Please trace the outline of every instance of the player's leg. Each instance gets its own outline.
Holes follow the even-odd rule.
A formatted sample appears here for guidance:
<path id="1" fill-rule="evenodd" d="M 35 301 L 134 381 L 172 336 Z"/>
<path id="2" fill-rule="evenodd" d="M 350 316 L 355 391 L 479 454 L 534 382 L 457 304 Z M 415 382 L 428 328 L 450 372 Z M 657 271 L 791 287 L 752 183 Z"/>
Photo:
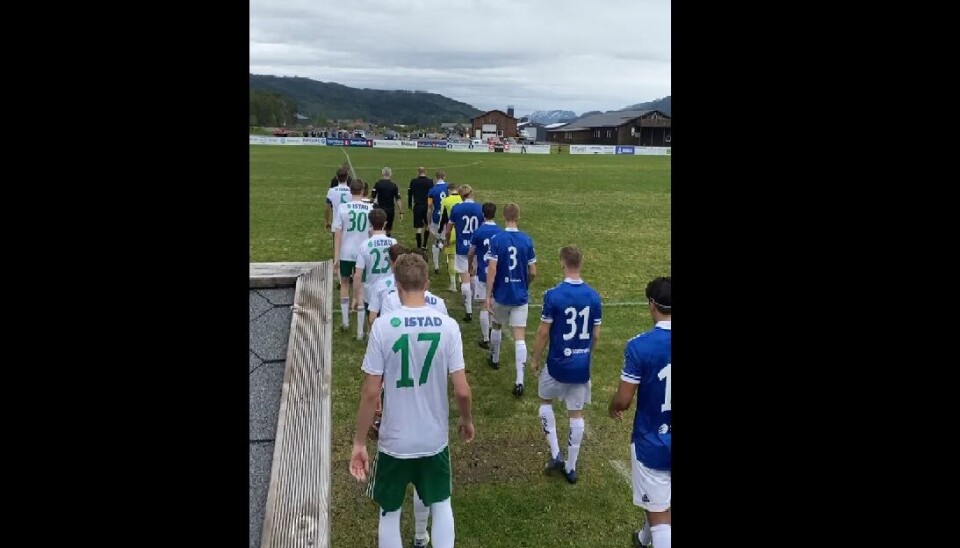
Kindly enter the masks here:
<path id="1" fill-rule="evenodd" d="M 427 531 L 427 527 L 430 514 L 430 508 L 426 506 L 416 490 L 414 488 L 413 497 L 413 501 L 415 528 L 413 547 L 416 548 L 426 547 L 429 541 L 429 535 Z"/>
<path id="2" fill-rule="evenodd" d="M 411 460 L 416 462 L 416 470 L 413 479 L 417 492 L 425 504 L 430 507 L 432 517 L 431 540 L 433 548 L 454 548 L 454 520 L 450 498 L 452 494 L 452 480 L 449 451 L 446 446 L 441 452 L 435 455 Z"/>
<path id="3" fill-rule="evenodd" d="M 585 422 L 582 410 L 583 404 L 571 398 L 567 400 L 570 429 L 568 439 L 568 456 L 565 466 L 564 473 L 569 483 L 577 483 L 577 478 L 576 466 L 578 459 L 585 428 Z M 572 409 L 579 406 L 578 410 Z"/>
<path id="4" fill-rule="evenodd" d="M 509 312 L 506 307 L 500 305 L 494 301 L 493 304 L 493 316 L 491 319 L 491 329 L 490 333 L 491 349 L 491 354 L 488 360 L 488 364 L 495 369 L 499 369 L 500 353 L 502 338 L 502 326 L 506 321 L 509 316 Z"/>
<path id="5" fill-rule="evenodd" d="M 546 466 L 546 471 L 561 470 L 564 464 L 564 460 L 559 447 L 555 414 L 553 409 L 552 400 L 559 395 L 558 384 L 548 373 L 546 366 L 544 366 L 539 376 L 538 395 L 540 399 L 539 416 L 542 428 L 546 436 L 550 452 L 550 458 Z"/>
<path id="6" fill-rule="evenodd" d="M 486 297 L 486 284 L 478 281 L 476 285 L 475 300 L 479 302 L 479 313 L 481 333 L 481 339 L 479 342 L 479 346 L 486 349 L 490 349 L 490 316 L 484 305 Z"/>
<path id="7" fill-rule="evenodd" d="M 516 307 L 512 307 L 509 317 L 509 322 L 515 342 L 515 353 L 516 375 L 514 394 L 519 397 L 523 395 L 524 387 L 524 368 L 527 357 L 527 350 L 525 340 L 525 328 L 527 320 L 528 305 L 524 304 Z"/>
<path id="8" fill-rule="evenodd" d="M 425 209 L 418 204 L 413 209 L 413 225 L 415 229 L 417 248 L 425 248 L 425 243 L 423 238 L 424 226 L 424 215 Z"/>
<path id="9" fill-rule="evenodd" d="M 648 546 L 651 540 L 655 548 L 671 548 L 671 521 L 670 516 L 671 494 L 671 474 L 667 471 L 656 470 L 648 468 L 637 460 L 634 444 L 630 444 L 630 458 L 632 465 L 633 503 L 646 511 L 647 520 L 644 529 L 649 529 L 649 537 L 642 529 L 633 535 L 635 546 Z"/>
<path id="10" fill-rule="evenodd" d="M 361 342 L 364 338 L 364 335 L 366 324 L 367 302 L 369 302 L 371 288 L 369 286 L 366 282 L 366 270 L 364 269 L 361 274 L 362 278 L 362 288 L 363 302 L 354 303 L 357 310 L 357 340 Z"/>
<path id="11" fill-rule="evenodd" d="M 479 276 L 475 275 L 471 277 L 470 278 L 470 282 L 471 290 L 472 294 L 476 295 L 477 291 L 477 286 L 479 282 L 478 277 Z"/>
<path id="12" fill-rule="evenodd" d="M 645 522 L 643 528 L 634 535 L 634 544 L 635 548 L 648 547 L 659 548 L 664 547 L 671 548 L 671 540 L 672 528 L 670 515 L 672 511 L 668 510 L 664 512 L 655 512 L 645 511 Z"/>
<path id="13" fill-rule="evenodd" d="M 470 283 L 470 277 L 467 256 L 457 254 L 455 257 L 455 271 L 459 274 L 461 283 L 460 286 L 461 294 L 463 295 L 465 307 L 465 316 L 462 321 L 468 322 L 472 321 L 473 303 L 473 292 Z"/>
<path id="14" fill-rule="evenodd" d="M 447 270 L 450 282 L 449 291 L 453 293 L 457 291 L 456 283 L 458 274 L 456 270 L 456 256 L 454 252 L 454 248 L 455 244 L 452 243 L 450 247 L 444 249 L 446 265 Z"/>
<path id="15" fill-rule="evenodd" d="M 400 533 L 400 517 L 402 504 L 406 493 L 406 486 L 410 483 L 415 470 L 409 459 L 397 459 L 378 451 L 372 467 L 371 480 L 367 487 L 367 494 L 380 506 L 379 541 L 379 547 L 402 548 L 402 541 Z"/>
<path id="16" fill-rule="evenodd" d="M 340 299 L 342 318 L 342 328 L 345 330 L 349 328 L 350 296 L 352 285 L 352 275 L 355 268 L 355 261 L 346 261 L 340 260 Z"/>
<path id="17" fill-rule="evenodd" d="M 394 220 L 395 210 L 392 208 L 385 210 L 387 218 L 385 225 L 385 231 L 387 236 L 391 238 L 391 234 Z"/>
<path id="18" fill-rule="evenodd" d="M 430 234 L 433 238 L 433 244 L 431 249 L 435 274 L 439 274 L 439 258 L 441 250 L 440 245 L 440 241 L 439 228 L 438 224 L 433 223 L 431 219 L 430 228 Z"/>

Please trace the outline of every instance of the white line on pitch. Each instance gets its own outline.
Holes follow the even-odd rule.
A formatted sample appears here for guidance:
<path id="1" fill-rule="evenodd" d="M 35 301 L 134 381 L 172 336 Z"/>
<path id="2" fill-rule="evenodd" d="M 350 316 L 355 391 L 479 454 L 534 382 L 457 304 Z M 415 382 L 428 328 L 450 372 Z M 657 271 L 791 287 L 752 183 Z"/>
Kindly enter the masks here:
<path id="1" fill-rule="evenodd" d="M 628 485 L 632 485 L 632 481 L 630 472 L 627 468 L 626 464 L 622 461 L 616 460 L 611 459 L 609 462 L 613 467 L 626 481 Z"/>

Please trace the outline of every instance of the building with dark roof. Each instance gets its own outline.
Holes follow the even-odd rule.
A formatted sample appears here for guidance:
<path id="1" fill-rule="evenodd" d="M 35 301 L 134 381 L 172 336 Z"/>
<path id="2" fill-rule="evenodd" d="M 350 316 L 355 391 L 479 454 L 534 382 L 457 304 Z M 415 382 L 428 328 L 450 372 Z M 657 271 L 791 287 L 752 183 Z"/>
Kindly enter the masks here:
<path id="1" fill-rule="evenodd" d="M 634 110 L 630 111 L 618 111 L 592 115 L 559 128 L 547 130 L 549 142 L 567 144 L 622 145 L 654 146 L 671 147 L 671 117 L 658 110 Z"/>
<path id="2" fill-rule="evenodd" d="M 477 116 L 471 119 L 472 132 L 471 137 L 486 140 L 489 138 L 497 138 L 518 137 L 517 124 L 517 119 L 512 115 L 499 110 L 492 110 Z"/>

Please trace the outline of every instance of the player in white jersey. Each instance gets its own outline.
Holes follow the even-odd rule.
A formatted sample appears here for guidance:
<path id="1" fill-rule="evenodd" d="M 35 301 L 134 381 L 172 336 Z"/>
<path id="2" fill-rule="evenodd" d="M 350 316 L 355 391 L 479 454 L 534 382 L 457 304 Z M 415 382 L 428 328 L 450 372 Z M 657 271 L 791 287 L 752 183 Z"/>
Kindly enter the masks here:
<path id="1" fill-rule="evenodd" d="M 353 276 L 354 292 L 354 302 L 356 306 L 358 319 L 357 330 L 357 339 L 362 340 L 364 335 L 365 317 L 366 310 L 371 298 L 372 289 L 377 282 L 390 274 L 391 265 L 388 251 L 391 246 L 397 243 L 396 239 L 387 236 L 384 229 L 387 217 L 386 213 L 383 209 L 375 208 L 370 212 L 368 218 L 372 231 L 369 238 L 361 242 L 357 256 L 355 271 Z"/>
<path id="2" fill-rule="evenodd" d="M 340 296 L 342 319 L 342 328 L 345 332 L 349 327 L 350 293 L 351 278 L 354 273 L 356 260 L 361 243 L 369 237 L 370 233 L 368 219 L 372 206 L 362 201 L 363 184 L 362 180 L 355 180 L 350 183 L 352 201 L 340 204 L 333 221 L 333 225 L 335 237 L 334 248 L 334 269 L 339 269 L 341 283 Z"/>
<path id="3" fill-rule="evenodd" d="M 433 515 L 432 542 L 435 548 L 452 548 L 454 544 L 454 521 L 451 503 L 452 479 L 448 445 L 448 424 L 449 410 L 447 375 L 452 381 L 460 414 L 458 428 L 461 438 L 468 443 L 475 435 L 471 406 L 471 390 L 466 378 L 460 329 L 454 320 L 426 306 L 424 297 L 428 268 L 422 257 L 409 253 L 399 257 L 394 266 L 394 274 L 404 307 L 388 315 L 380 316 L 373 325 L 362 367 L 365 374 L 350 465 L 350 473 L 360 481 L 366 480 L 370 465 L 366 444 L 366 433 L 373 420 L 382 387 L 384 391 L 383 418 L 380 429 L 377 452 L 367 492 L 380 507 L 379 546 L 395 548 L 402 546 L 400 535 L 400 514 L 407 487 L 411 482 Z"/>
<path id="4" fill-rule="evenodd" d="M 402 245 L 398 243 L 393 245 L 388 250 L 391 271 L 375 283 L 371 289 L 370 300 L 367 307 L 369 323 L 371 325 L 379 315 L 383 299 L 387 294 L 396 290 L 396 286 L 393 271 L 396 259 L 409 251 Z"/>
<path id="5" fill-rule="evenodd" d="M 381 305 L 380 315 L 386 315 L 402 307 L 398 292 L 394 291 L 386 294 L 383 298 Z M 426 305 L 445 315 L 449 315 L 444 300 L 440 297 L 433 294 L 428 290 L 425 290 L 424 295 Z"/>

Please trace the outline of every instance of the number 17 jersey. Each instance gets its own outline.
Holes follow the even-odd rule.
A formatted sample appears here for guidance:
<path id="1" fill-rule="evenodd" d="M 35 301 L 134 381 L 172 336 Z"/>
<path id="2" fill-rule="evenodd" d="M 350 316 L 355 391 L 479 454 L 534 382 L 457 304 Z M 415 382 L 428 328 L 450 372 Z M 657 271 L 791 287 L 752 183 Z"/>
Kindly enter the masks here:
<path id="1" fill-rule="evenodd" d="M 448 375 L 465 368 L 460 328 L 455 320 L 427 306 L 414 308 L 404 306 L 377 318 L 372 327 L 362 370 L 370 375 L 382 375 L 384 386 L 383 413 L 379 430 L 379 450 L 396 458 L 418 458 L 437 454 L 447 446 L 449 435 Z"/>

